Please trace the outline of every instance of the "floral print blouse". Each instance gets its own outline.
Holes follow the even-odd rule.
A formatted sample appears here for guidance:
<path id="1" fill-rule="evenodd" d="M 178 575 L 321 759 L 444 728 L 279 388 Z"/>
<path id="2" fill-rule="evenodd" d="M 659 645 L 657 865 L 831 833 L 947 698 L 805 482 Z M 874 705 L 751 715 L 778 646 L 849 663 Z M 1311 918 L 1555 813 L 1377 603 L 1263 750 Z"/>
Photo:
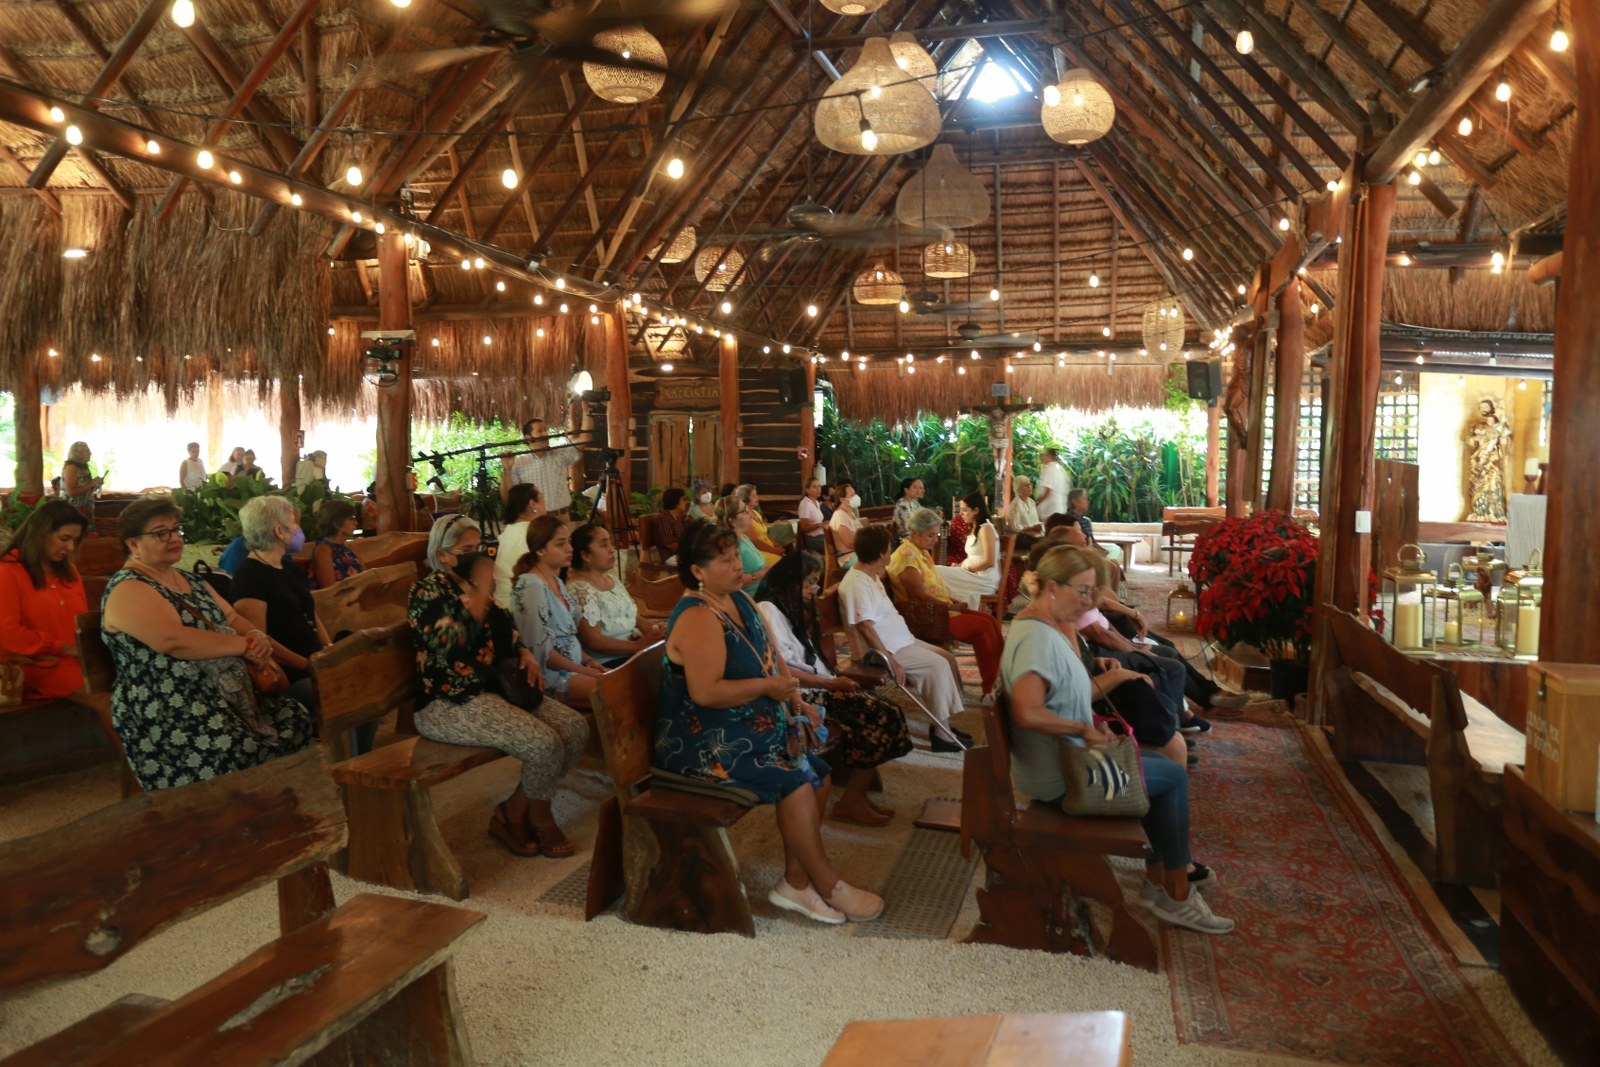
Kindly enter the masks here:
<path id="1" fill-rule="evenodd" d="M 407 615 L 417 640 L 417 667 L 424 695 L 430 701 L 443 699 L 460 704 L 484 692 L 484 673 L 500 658 L 518 655 L 518 634 L 510 614 L 492 603 L 482 623 L 472 617 L 461 586 L 447 572 L 433 572 L 415 584 L 410 595 Z"/>

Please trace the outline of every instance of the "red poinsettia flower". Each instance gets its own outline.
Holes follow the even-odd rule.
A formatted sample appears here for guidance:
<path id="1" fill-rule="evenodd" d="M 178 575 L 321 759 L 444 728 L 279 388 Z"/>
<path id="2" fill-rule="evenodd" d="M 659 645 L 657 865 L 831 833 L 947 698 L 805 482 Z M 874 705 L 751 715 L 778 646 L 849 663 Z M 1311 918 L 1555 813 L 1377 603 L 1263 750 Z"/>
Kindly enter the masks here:
<path id="1" fill-rule="evenodd" d="M 1299 659 L 1309 650 L 1318 538 L 1284 511 L 1263 511 L 1247 518 L 1228 518 L 1199 536 L 1189 563 L 1190 576 L 1200 588 L 1196 621 L 1198 634 L 1218 640 L 1225 648 L 1240 643 L 1252 644 L 1268 655 Z"/>

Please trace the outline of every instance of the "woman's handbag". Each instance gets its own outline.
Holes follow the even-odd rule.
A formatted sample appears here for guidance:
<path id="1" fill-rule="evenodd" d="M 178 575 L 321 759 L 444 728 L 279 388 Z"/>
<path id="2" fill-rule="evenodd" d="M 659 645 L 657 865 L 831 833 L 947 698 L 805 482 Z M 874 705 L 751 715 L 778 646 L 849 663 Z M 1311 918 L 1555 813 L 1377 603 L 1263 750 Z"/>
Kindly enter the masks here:
<path id="1" fill-rule="evenodd" d="M 241 657 L 254 688 L 259 693 L 265 695 L 280 695 L 289 689 L 290 683 L 286 672 L 275 659 L 269 658 L 259 661 L 252 657 Z M 231 629 L 212 625 L 200 612 L 180 598 L 178 604 L 193 617 L 200 628 L 211 631 L 232 633 Z"/>
<path id="2" fill-rule="evenodd" d="M 1101 746 L 1058 745 L 1059 754 L 1066 790 L 1061 801 L 1061 808 L 1066 815 L 1088 817 L 1142 817 L 1148 813 L 1150 805 L 1140 762 L 1140 751 L 1129 726 L 1128 735 Z"/>
<path id="3" fill-rule="evenodd" d="M 24 677 L 23 669 L 19 664 L 8 662 L 0 662 L 0 707 L 15 705 L 23 703 Z"/>

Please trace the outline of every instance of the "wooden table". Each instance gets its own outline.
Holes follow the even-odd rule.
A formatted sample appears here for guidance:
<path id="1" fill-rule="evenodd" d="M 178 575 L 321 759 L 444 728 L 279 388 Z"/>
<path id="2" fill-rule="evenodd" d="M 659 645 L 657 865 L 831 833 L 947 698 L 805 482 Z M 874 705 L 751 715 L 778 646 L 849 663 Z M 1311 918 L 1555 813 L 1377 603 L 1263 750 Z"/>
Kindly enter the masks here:
<path id="1" fill-rule="evenodd" d="M 1051 1067 L 1126 1067 L 1131 1064 L 1130 1031 L 1126 1015 L 1118 1010 L 1064 1014 L 996 1014 L 883 1021 L 859 1021 L 848 1024 L 821 1067 Z"/>
<path id="2" fill-rule="evenodd" d="M 1133 563 L 1135 546 L 1146 542 L 1144 537 L 1135 535 L 1131 536 L 1120 536 L 1116 534 L 1112 534 L 1104 536 L 1096 535 L 1096 541 L 1103 545 L 1116 545 L 1122 550 L 1122 564 L 1123 582 L 1121 587 L 1118 591 L 1120 597 L 1126 598 L 1127 593 L 1127 584 L 1126 580 L 1129 569 Z"/>

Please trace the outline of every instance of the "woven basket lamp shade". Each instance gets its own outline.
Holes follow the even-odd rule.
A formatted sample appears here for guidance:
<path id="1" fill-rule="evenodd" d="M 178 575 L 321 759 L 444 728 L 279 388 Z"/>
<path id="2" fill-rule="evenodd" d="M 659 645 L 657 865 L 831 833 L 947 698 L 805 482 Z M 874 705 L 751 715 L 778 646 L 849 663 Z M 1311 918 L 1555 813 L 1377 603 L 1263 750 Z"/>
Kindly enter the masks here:
<path id="1" fill-rule="evenodd" d="M 707 291 L 722 292 L 734 287 L 745 263 L 745 257 L 736 249 L 717 246 L 708 246 L 700 251 L 695 260 L 695 274 L 698 281 L 704 282 Z"/>
<path id="2" fill-rule="evenodd" d="M 898 66 L 885 38 L 868 38 L 855 65 L 828 88 L 815 109 L 814 126 L 817 139 L 826 147 L 846 154 L 893 155 L 916 150 L 934 142 L 943 125 L 937 103 L 929 90 Z M 864 117 L 878 141 L 870 150 L 862 143 Z"/>
<path id="3" fill-rule="evenodd" d="M 585 80 L 596 95 L 607 101 L 624 104 L 636 104 L 649 100 L 658 94 L 665 82 L 665 75 L 659 72 L 628 67 L 613 66 L 585 61 L 582 66 Z M 666 66 L 667 57 L 663 47 L 656 38 L 640 26 L 626 26 L 602 31 L 594 36 L 593 44 L 598 48 L 627 58 Z"/>
<path id="4" fill-rule="evenodd" d="M 988 191 L 982 182 L 962 167 L 949 143 L 942 143 L 935 146 L 926 165 L 903 184 L 896 201 L 896 217 L 904 224 L 915 227 L 959 229 L 977 224 L 990 216 L 992 202 Z"/>
<path id="5" fill-rule="evenodd" d="M 885 267 L 880 260 L 872 269 L 862 272 L 854 281 L 853 294 L 857 302 L 863 305 L 896 305 L 904 298 L 905 292 L 904 280 L 901 274 Z"/>
<path id="6" fill-rule="evenodd" d="M 649 258 L 657 259 L 660 263 L 678 263 L 688 259 L 693 252 L 697 242 L 695 227 L 691 225 L 684 227 L 668 244 L 655 246 L 649 254 Z"/>
<path id="7" fill-rule="evenodd" d="M 1109 93 L 1087 70 L 1075 69 L 1067 71 L 1058 84 L 1046 90 L 1046 100 L 1042 108 L 1041 120 L 1046 133 L 1057 142 L 1070 145 L 1079 145 L 1093 141 L 1110 131 L 1115 119 L 1115 105 Z"/>
<path id="8" fill-rule="evenodd" d="M 1143 313 L 1142 326 L 1143 343 L 1148 355 L 1156 356 L 1162 353 L 1176 354 L 1184 347 L 1185 331 L 1184 315 L 1177 299 L 1167 298 L 1148 305 Z"/>
<path id="9" fill-rule="evenodd" d="M 882 7 L 885 0 L 822 0 L 822 6 L 838 14 L 856 16 L 867 14 L 875 11 Z"/>
<path id="10" fill-rule="evenodd" d="M 963 242 L 951 240 L 935 242 L 926 246 L 923 251 L 924 275 L 934 278 L 961 278 L 971 276 L 974 265 L 974 256 L 969 246 Z"/>
<path id="11" fill-rule="evenodd" d="M 911 32 L 901 31 L 890 36 L 889 43 L 891 52 L 899 68 L 907 75 L 916 79 L 932 92 L 938 72 L 937 68 L 931 56 Z"/>

